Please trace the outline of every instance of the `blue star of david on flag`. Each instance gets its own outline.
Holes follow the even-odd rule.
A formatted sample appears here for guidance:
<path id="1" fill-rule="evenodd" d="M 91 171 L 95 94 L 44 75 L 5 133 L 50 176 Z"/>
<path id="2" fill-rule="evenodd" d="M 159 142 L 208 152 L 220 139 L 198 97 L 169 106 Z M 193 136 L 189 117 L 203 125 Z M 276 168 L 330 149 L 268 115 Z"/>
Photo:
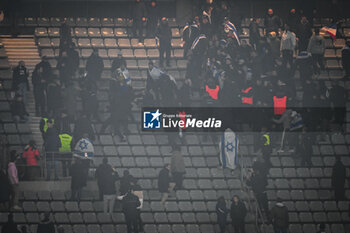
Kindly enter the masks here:
<path id="1" fill-rule="evenodd" d="M 87 149 L 88 143 L 84 140 L 82 141 L 80 141 L 79 146 L 80 149 L 83 150 Z"/>
<path id="2" fill-rule="evenodd" d="M 234 147 L 232 142 L 227 142 L 225 146 L 225 147 L 227 150 L 228 151 L 234 152 L 233 151 Z"/>

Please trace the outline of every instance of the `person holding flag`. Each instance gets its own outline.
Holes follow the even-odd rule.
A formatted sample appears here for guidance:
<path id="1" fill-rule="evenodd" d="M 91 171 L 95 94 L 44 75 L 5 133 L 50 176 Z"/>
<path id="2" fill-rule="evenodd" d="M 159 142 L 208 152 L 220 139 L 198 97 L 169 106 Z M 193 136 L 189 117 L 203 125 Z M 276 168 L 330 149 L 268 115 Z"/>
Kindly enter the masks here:
<path id="1" fill-rule="evenodd" d="M 226 33 L 227 37 L 235 38 L 237 42 L 237 43 L 240 47 L 241 42 L 240 44 L 240 39 L 238 33 L 238 32 L 234 24 L 227 18 L 225 18 L 224 27 L 224 32 Z"/>

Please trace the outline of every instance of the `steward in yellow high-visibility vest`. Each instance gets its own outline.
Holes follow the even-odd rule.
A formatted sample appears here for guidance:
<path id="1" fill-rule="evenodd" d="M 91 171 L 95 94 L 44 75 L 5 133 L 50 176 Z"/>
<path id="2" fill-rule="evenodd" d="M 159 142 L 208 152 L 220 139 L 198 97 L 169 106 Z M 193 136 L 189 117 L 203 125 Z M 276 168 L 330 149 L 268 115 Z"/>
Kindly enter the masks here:
<path id="1" fill-rule="evenodd" d="M 72 150 L 71 151 L 72 136 L 66 133 L 63 133 L 59 135 L 60 141 L 61 143 L 61 147 L 59 148 L 59 152 L 71 152 Z"/>
<path id="2" fill-rule="evenodd" d="M 47 124 L 50 119 L 51 121 L 54 125 L 54 119 L 52 118 L 43 117 L 40 122 L 40 130 L 42 133 L 42 134 L 46 133 L 46 132 L 48 128 L 48 124 Z"/>
<path id="3" fill-rule="evenodd" d="M 261 144 L 262 154 L 265 161 L 265 163 L 268 167 L 272 165 L 270 160 L 270 156 L 272 152 L 271 142 L 269 133 L 267 132 L 263 132 L 262 135 L 261 140 Z"/>

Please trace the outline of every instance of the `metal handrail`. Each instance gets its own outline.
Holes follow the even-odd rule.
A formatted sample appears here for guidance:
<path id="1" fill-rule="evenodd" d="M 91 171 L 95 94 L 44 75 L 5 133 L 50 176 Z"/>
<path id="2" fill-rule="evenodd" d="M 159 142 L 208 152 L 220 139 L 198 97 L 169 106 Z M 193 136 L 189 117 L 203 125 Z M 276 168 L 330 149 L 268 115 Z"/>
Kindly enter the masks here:
<path id="1" fill-rule="evenodd" d="M 265 228 L 264 229 L 265 223 L 264 218 L 261 210 L 254 193 L 251 190 L 245 183 L 246 172 L 246 168 L 242 159 L 241 158 L 239 165 L 240 165 L 241 173 L 241 182 L 243 191 L 247 193 L 248 199 L 248 204 L 250 209 L 253 210 L 254 208 L 251 201 L 250 197 L 251 195 L 255 203 L 255 226 L 257 230 L 257 232 L 264 233 L 266 233 Z M 259 227 L 259 219 L 260 219 L 262 227 Z"/>

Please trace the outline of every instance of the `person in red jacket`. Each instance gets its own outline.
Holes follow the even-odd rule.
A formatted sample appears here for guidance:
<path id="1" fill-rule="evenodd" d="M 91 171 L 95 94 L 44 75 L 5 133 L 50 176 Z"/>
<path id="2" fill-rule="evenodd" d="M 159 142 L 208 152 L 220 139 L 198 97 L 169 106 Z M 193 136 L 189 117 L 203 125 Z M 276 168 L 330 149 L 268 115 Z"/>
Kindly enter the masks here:
<path id="1" fill-rule="evenodd" d="M 26 160 L 26 177 L 28 180 L 32 180 L 35 177 L 39 175 L 38 172 L 40 172 L 40 168 L 38 166 L 38 160 L 40 160 L 40 155 L 38 149 L 36 148 L 36 144 L 34 140 L 31 140 L 28 145 L 24 148 L 24 151 L 22 155 L 22 158 Z"/>

